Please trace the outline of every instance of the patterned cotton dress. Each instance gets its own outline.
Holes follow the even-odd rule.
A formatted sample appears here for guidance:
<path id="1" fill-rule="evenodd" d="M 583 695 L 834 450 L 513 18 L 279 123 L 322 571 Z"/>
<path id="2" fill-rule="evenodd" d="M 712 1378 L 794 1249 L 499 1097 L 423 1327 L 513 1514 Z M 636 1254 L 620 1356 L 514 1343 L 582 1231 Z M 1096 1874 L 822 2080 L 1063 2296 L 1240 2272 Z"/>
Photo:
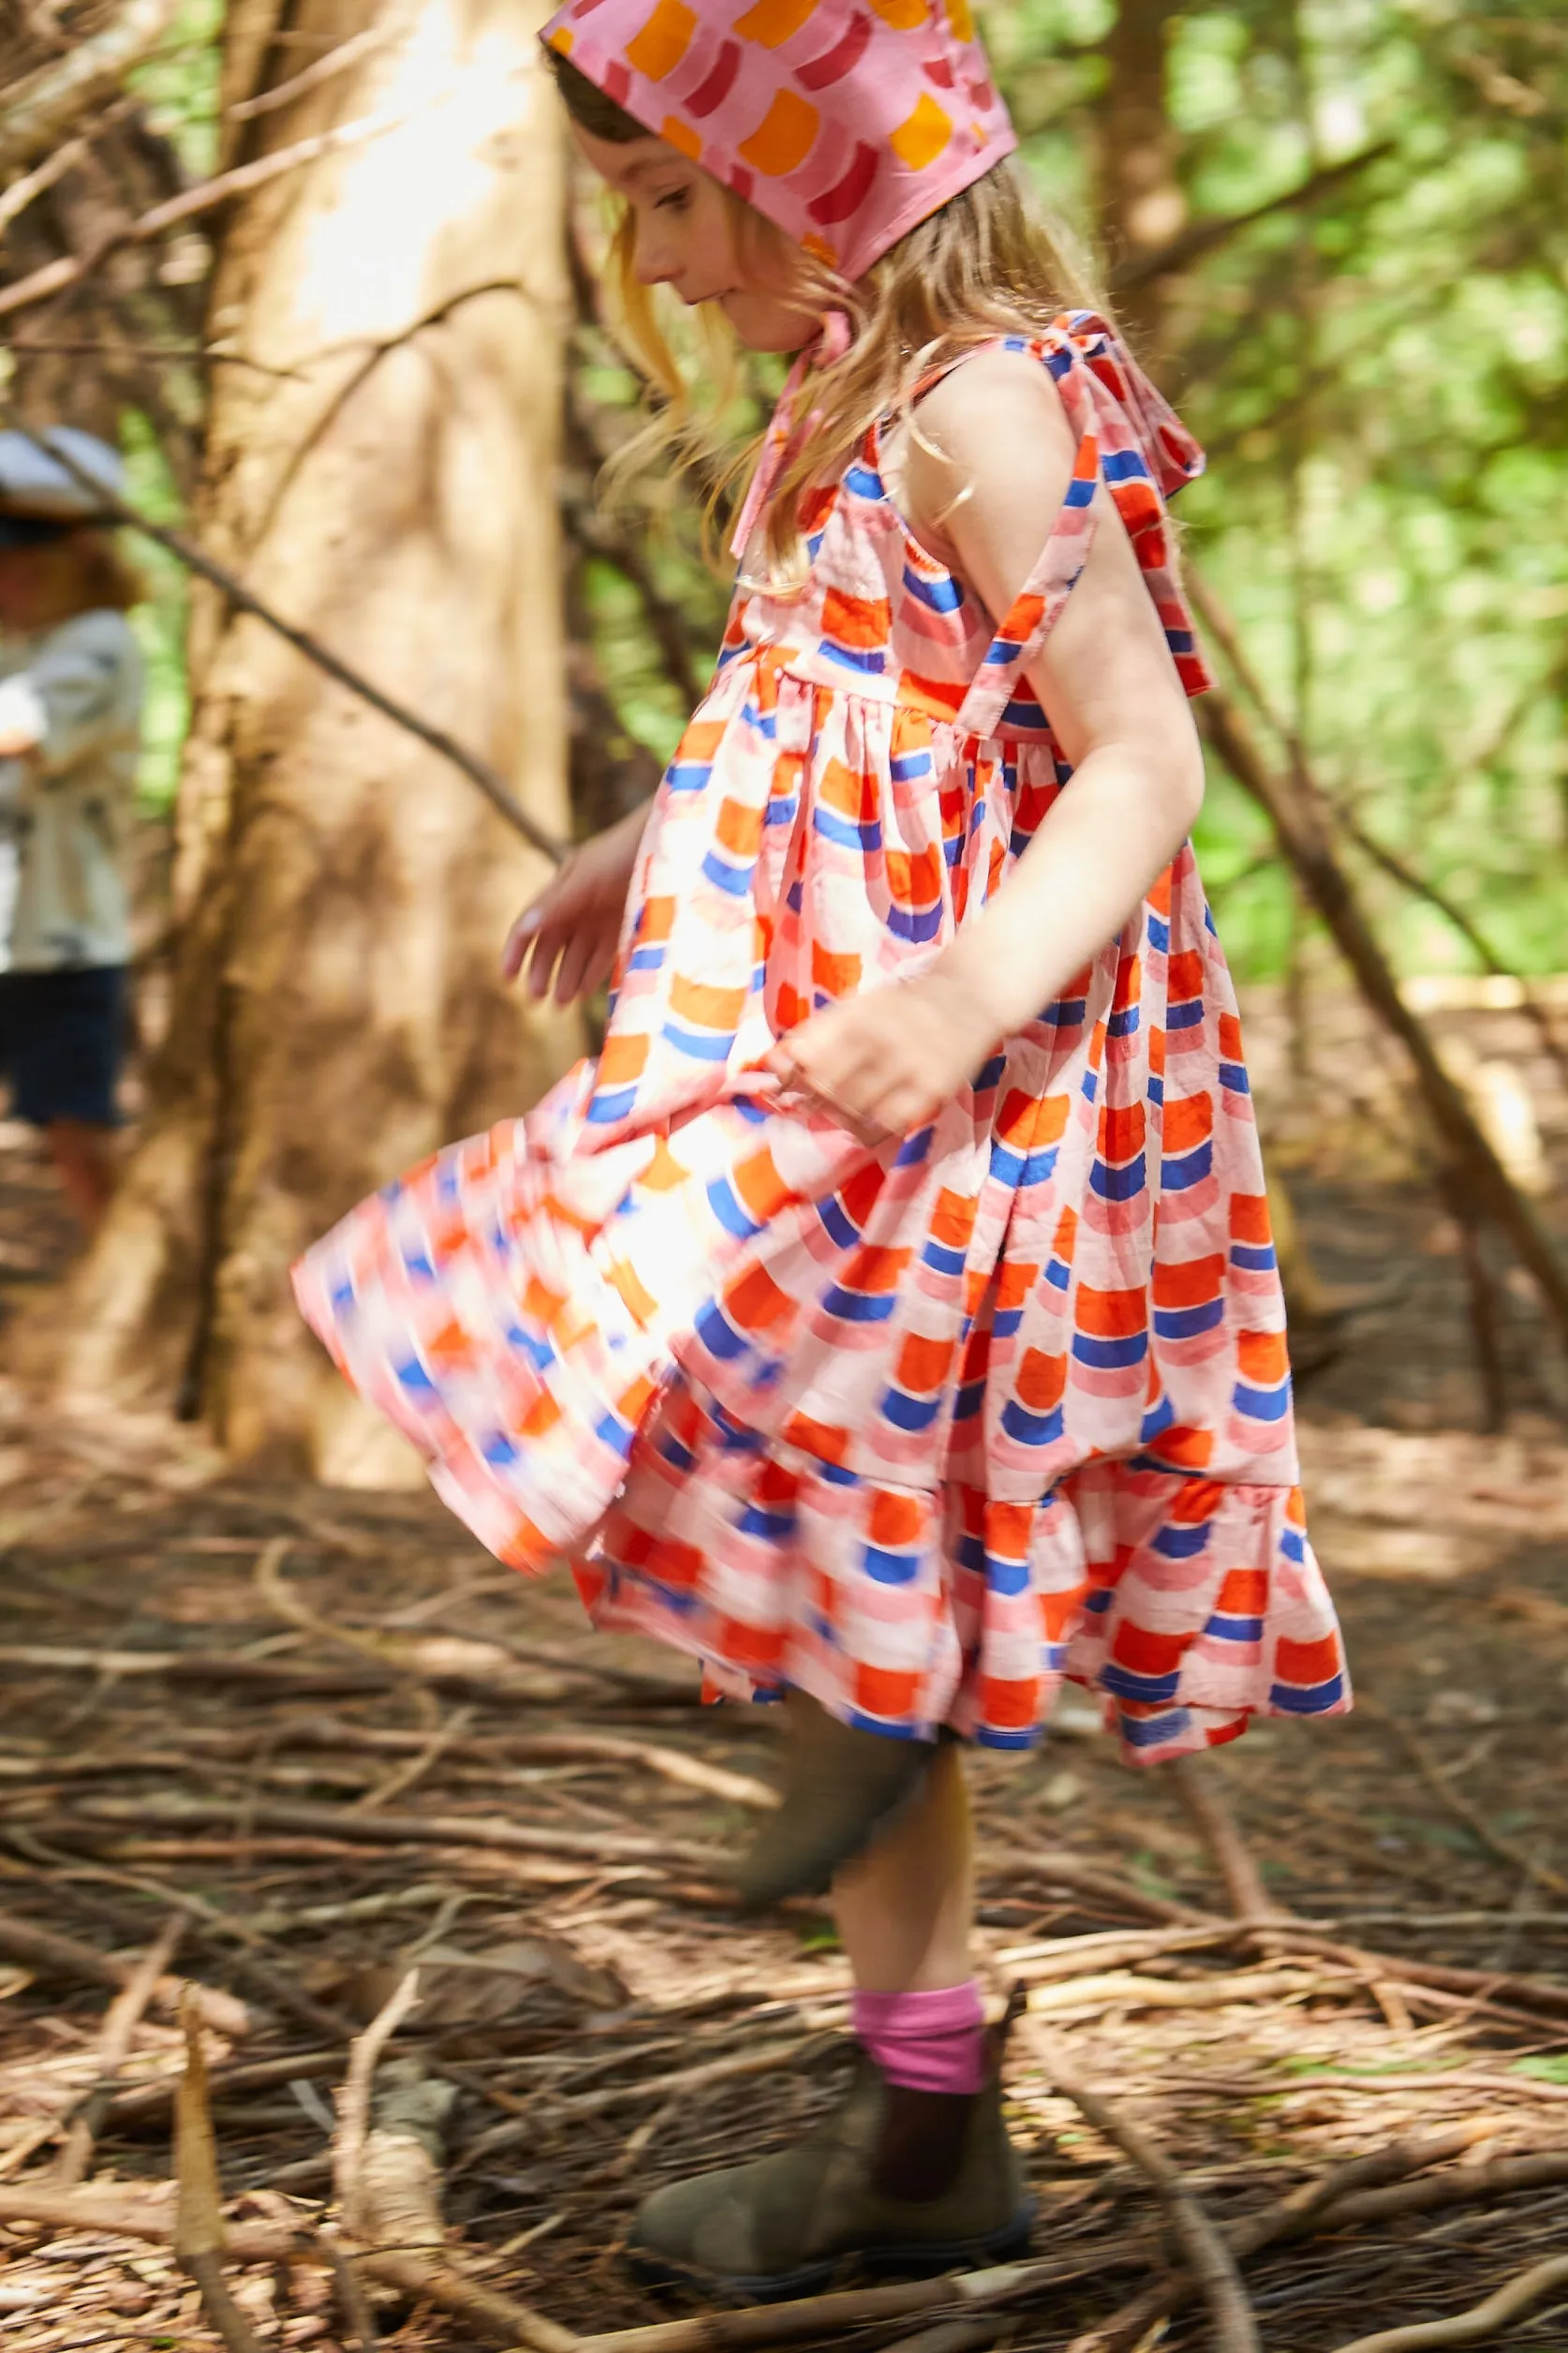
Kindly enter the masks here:
<path id="1" fill-rule="evenodd" d="M 301 1308 L 348 1379 L 422 1450 L 437 1491 L 498 1557 L 525 1570 L 569 1556 L 596 1622 L 658 1635 L 700 1657 L 721 1694 L 800 1686 L 847 1719 L 896 1735 L 949 1724 L 998 1747 L 1030 1742 L 1064 1674 L 1097 1689 L 1131 1755 L 1145 1762 L 1234 1738 L 1251 1713 L 1335 1714 L 1350 1705 L 1335 1617 L 1304 1532 L 1280 1294 L 1233 989 L 1188 848 L 1119 937 L 925 1129 L 873 1154 L 826 1119 L 784 1110 L 759 1065 L 776 1036 L 834 999 L 918 973 L 987 901 L 1070 779 L 1024 674 L 1081 571 L 1103 481 L 1129 527 L 1186 684 L 1206 683 L 1170 568 L 1162 496 L 1202 461 L 1097 318 L 1076 313 L 1028 345 L 1055 378 L 1079 443 L 1073 483 L 1038 570 L 997 633 L 966 587 L 912 539 L 883 487 L 878 435 L 808 515 L 809 580 L 800 594 L 737 593 L 717 676 L 666 773 L 635 869 L 605 1045 L 525 1116 L 446 1150 L 353 1211 L 296 1269 Z"/>

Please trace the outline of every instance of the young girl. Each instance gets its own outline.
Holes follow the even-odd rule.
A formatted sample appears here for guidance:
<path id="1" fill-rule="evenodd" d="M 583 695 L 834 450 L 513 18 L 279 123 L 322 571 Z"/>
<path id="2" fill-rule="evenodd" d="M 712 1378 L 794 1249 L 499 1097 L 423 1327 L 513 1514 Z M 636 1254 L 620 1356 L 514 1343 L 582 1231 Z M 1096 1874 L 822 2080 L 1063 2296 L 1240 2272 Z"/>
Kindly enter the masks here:
<path id="1" fill-rule="evenodd" d="M 508 959 L 564 1003 L 614 974 L 605 1047 L 525 1118 L 453 1147 L 356 1211 L 302 1263 L 300 1300 L 342 1368 L 425 1452 L 436 1487 L 498 1556 L 529 1570 L 569 1554 L 596 1623 L 659 1634 L 701 1658 L 721 1692 L 788 1691 L 786 1794 L 740 1874 L 755 1902 L 831 1883 L 865 2056 L 846 2107 L 803 2147 L 648 2198 L 632 2237 L 641 2262 L 767 2296 L 820 2282 L 843 2256 L 936 2267 L 1005 2257 L 1029 2227 L 969 1956 L 972 1849 L 956 1737 L 1026 1747 L 1066 1673 L 1100 1690 L 1132 1758 L 1149 1762 L 1233 1738 L 1252 1712 L 1332 1713 L 1348 1704 L 1335 1622 L 1302 1528 L 1280 1303 L 1233 994 L 1188 846 L 1203 776 L 1186 697 L 1206 683 L 1176 584 L 1163 501 L 1202 459 L 1100 315 L 1057 309 L 1072 280 L 1008 156 L 1014 141 L 960 0 L 575 0 L 546 32 L 579 146 L 624 208 L 616 249 L 644 337 L 650 287 L 718 311 L 747 345 L 798 355 L 735 535 L 743 568 L 717 676 L 648 810 L 580 850 L 514 928 Z"/>
<path id="2" fill-rule="evenodd" d="M 0 432 L 0 1074 L 10 1081 L 14 1115 L 43 1129 L 62 1182 L 85 1231 L 95 1230 L 111 1197 L 126 967 L 130 956 L 128 889 L 124 866 L 139 756 L 142 676 L 141 655 L 125 614 L 144 593 L 99 522 L 92 491 L 26 433 Z M 58 427 L 48 437 L 83 473 L 117 491 L 122 472 L 119 456 L 92 435 Z"/>

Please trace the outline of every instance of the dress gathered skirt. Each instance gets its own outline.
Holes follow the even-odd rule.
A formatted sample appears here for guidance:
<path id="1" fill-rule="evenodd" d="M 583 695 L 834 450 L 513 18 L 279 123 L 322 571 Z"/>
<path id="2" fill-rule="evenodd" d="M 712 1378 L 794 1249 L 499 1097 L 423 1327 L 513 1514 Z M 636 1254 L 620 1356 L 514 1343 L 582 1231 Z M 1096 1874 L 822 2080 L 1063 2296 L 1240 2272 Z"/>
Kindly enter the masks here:
<path id="1" fill-rule="evenodd" d="M 596 1623 L 658 1635 L 700 1658 L 717 1694 L 802 1688 L 848 1721 L 908 1738 L 943 1725 L 1001 1748 L 1031 1742 L 1064 1676 L 1094 1689 L 1132 1758 L 1148 1762 L 1233 1738 L 1253 1714 L 1338 1714 L 1350 1699 L 1336 1617 L 1309 1544 L 1297 1478 L 1283 1309 L 1234 990 L 1188 848 L 1114 941 L 924 1129 L 877 1152 L 779 1099 L 762 1064 L 775 1038 L 838 998 L 914 976 L 979 912 L 1072 779 L 1024 673 L 1070 595 L 1101 512 L 1119 510 L 1188 687 L 1206 683 L 1171 565 L 1163 497 L 1202 461 L 1100 319 L 1080 312 L 1021 348 L 1051 370 L 1079 443 L 1073 484 L 1036 573 L 998 630 L 957 578 L 914 540 L 886 493 L 878 434 L 808 514 L 810 574 L 791 594 L 739 587 L 716 678 L 667 770 L 636 864 L 604 1045 L 524 1117 L 449 1147 L 351 1211 L 296 1267 L 299 1304 L 348 1381 L 420 1448 L 438 1493 L 497 1557 L 525 1571 L 570 1560 Z"/>

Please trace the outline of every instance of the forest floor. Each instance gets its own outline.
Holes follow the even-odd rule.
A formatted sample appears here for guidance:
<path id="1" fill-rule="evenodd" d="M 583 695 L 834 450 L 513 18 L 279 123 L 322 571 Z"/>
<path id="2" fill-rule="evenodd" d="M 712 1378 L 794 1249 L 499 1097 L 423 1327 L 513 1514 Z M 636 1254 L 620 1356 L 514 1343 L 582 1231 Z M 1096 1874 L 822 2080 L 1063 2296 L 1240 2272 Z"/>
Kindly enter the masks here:
<path id="1" fill-rule="evenodd" d="M 0 2349 L 214 2348 L 220 2343 L 172 2250 L 171 2094 L 185 2060 L 178 1976 L 198 1987 L 237 2325 L 264 2346 L 352 2347 L 362 2341 L 322 2248 L 348 2049 L 417 1961 L 421 1997 L 376 2079 L 386 2127 L 416 2111 L 437 2153 L 447 2241 L 432 2288 L 370 2286 L 375 2340 L 417 2353 L 506 2340 L 451 2304 L 466 2280 L 592 2340 L 703 2312 L 700 2298 L 639 2290 L 618 2258 L 632 2207 L 654 2183 L 782 2145 L 825 2112 L 843 2080 L 847 1973 L 826 1920 L 811 1907 L 742 1925 L 727 1908 L 721 1876 L 771 1774 L 768 1711 L 701 1709 L 685 1667 L 647 1645 L 584 1639 L 569 1578 L 525 1586 L 481 1553 L 431 1499 L 237 1478 L 171 1425 L 54 1415 L 0 1379 Z M 1303 1383 L 1302 1436 L 1316 1543 L 1341 1606 L 1361 1706 L 1343 1722 L 1262 1724 L 1191 1777 L 1128 1773 L 1078 1693 L 1033 1756 L 970 1760 L 981 1829 L 982 1963 L 988 1994 L 1030 1989 L 1008 2054 L 1010 2114 L 1039 2204 L 1035 2276 L 990 2314 L 929 2286 L 804 2315 L 790 2343 L 1063 2347 L 1169 2275 L 1161 2205 L 1151 2172 L 1059 2089 L 1069 2070 L 1158 2145 L 1221 2231 L 1278 2231 L 1243 2267 L 1263 2345 L 1308 2353 L 1460 2311 L 1568 2245 L 1568 1443 L 1562 1380 L 1529 1298 L 1495 1268 L 1508 1421 L 1484 1433 L 1460 1255 L 1401 1141 L 1410 1132 L 1371 1056 L 1303 1086 L 1264 1009 L 1252 1033 L 1262 1099 L 1321 1279 L 1339 1292 L 1338 1354 Z M 71 1238 L 29 1139 L 0 1130 L 0 1306 L 58 1280 Z M 1518 1016 L 1472 1020 L 1475 1055 L 1522 1071 L 1555 1167 L 1568 1148 L 1568 1107 Z M 1163 2321 L 1159 2295 L 1098 2342 L 1191 2348 L 1216 2341 L 1200 2301 Z M 629 2344 L 632 2351 L 787 2341 L 778 2313 Z M 1512 2323 L 1510 2343 L 1568 2346 L 1568 2285 Z M 1238 1832 L 1286 1929 L 1237 1924 L 1245 1885 L 1226 1828 Z M 173 1919 L 184 1928 L 159 1986 L 115 1990 Z M 185 2221 L 200 2220 L 199 2100 L 185 2108 Z M 1334 2173 L 1333 2191 L 1285 2237 L 1278 2201 Z M 925 2334 L 959 2309 L 969 2333 Z"/>

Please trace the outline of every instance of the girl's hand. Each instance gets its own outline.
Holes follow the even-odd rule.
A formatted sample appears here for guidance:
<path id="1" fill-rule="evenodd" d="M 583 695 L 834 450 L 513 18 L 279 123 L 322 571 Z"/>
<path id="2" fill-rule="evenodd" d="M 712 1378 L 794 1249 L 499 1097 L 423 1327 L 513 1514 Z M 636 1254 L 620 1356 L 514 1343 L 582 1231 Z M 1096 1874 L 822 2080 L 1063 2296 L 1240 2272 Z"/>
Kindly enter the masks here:
<path id="1" fill-rule="evenodd" d="M 786 1096 L 820 1109 L 873 1149 L 922 1127 L 971 1079 L 998 1044 L 1001 1029 L 983 992 L 966 978 L 938 966 L 910 983 L 886 986 L 825 1009 L 778 1041 L 764 1063 L 780 1080 Z"/>
<path id="2" fill-rule="evenodd" d="M 548 884 L 512 925 L 503 952 L 502 969 L 506 978 L 516 978 L 526 962 L 528 994 L 538 1001 L 550 995 L 553 975 L 555 1002 L 563 1007 L 598 990 L 612 971 L 637 853 L 651 807 L 651 802 L 571 851 Z"/>

